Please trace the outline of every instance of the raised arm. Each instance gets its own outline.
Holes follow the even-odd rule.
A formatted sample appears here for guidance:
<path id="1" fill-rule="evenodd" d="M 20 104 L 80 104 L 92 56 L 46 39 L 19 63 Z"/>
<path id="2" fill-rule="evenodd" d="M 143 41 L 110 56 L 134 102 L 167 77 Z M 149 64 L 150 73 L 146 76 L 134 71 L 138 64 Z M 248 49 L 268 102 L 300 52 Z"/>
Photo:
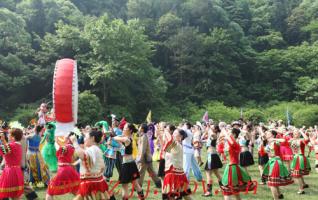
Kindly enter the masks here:
<path id="1" fill-rule="evenodd" d="M 309 137 L 305 134 L 303 130 L 301 128 L 300 132 L 306 142 L 307 141 L 309 140 Z"/>
<path id="2" fill-rule="evenodd" d="M 2 145 L 0 145 L 0 154 L 1 156 L 11 153 L 11 149 L 5 138 L 5 136 L 3 132 L 1 132 L 0 135 L 0 139 L 2 143 Z"/>
<path id="3" fill-rule="evenodd" d="M 78 156 L 81 160 L 83 160 L 85 156 L 85 152 L 83 148 L 81 147 L 80 146 L 77 141 L 77 139 L 75 135 L 72 135 L 70 138 L 71 142 L 72 142 L 75 149 L 75 151 Z"/>
<path id="4" fill-rule="evenodd" d="M 128 146 L 130 143 L 130 141 L 128 137 L 122 136 L 116 136 L 111 138 L 114 139 L 114 140 L 123 144 L 126 146 Z"/>

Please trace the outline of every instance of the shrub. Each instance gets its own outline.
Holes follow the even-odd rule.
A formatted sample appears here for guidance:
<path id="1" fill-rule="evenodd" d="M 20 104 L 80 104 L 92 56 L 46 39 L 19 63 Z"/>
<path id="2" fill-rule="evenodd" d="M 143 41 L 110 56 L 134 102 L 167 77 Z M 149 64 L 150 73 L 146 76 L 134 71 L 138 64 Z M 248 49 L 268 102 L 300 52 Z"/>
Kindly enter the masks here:
<path id="1" fill-rule="evenodd" d="M 243 113 L 243 118 L 246 120 L 253 122 L 254 124 L 262 122 L 265 122 L 266 120 L 266 118 L 265 113 L 257 109 L 250 109 Z"/>
<path id="2" fill-rule="evenodd" d="M 102 107 L 99 98 L 94 94 L 93 94 L 89 91 L 85 91 L 79 94 L 78 111 L 78 123 L 83 124 L 81 125 L 93 124 L 98 121 L 101 120 Z"/>
<path id="3" fill-rule="evenodd" d="M 201 109 L 197 108 L 197 109 L 192 115 L 192 121 L 201 121 L 202 119 L 202 117 L 207 110 L 208 112 L 209 118 L 214 120 L 215 122 L 224 121 L 229 123 L 240 118 L 240 111 L 238 108 L 232 107 L 228 107 L 223 104 L 224 103 L 213 101 L 209 101 L 211 102 L 205 102 Z"/>
<path id="4" fill-rule="evenodd" d="M 303 125 L 307 127 L 317 125 L 318 123 L 318 106 L 314 105 L 311 105 L 304 109 L 299 110 L 293 115 L 294 123 L 295 126 L 299 127 L 303 126 Z"/>
<path id="5" fill-rule="evenodd" d="M 16 121 L 20 122 L 23 126 L 27 127 L 30 123 L 31 120 L 35 118 L 37 119 L 37 116 L 36 111 L 38 106 L 37 106 L 33 104 L 28 104 L 30 105 L 22 105 L 15 110 L 13 116 L 10 120 L 11 121 Z"/>

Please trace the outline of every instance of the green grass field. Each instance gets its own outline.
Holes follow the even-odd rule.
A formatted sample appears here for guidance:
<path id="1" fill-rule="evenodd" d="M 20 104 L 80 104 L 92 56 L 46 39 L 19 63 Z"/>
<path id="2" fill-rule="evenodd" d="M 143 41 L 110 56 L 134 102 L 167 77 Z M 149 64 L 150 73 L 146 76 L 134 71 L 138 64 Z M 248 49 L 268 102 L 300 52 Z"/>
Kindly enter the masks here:
<path id="1" fill-rule="evenodd" d="M 312 169 L 311 174 L 305 177 L 306 184 L 307 182 L 310 188 L 306 189 L 306 195 L 298 195 L 297 193 L 298 189 L 298 185 L 295 183 L 291 185 L 285 187 L 281 187 L 281 190 L 284 195 L 285 199 L 290 200 L 318 200 L 318 173 L 316 173 L 314 169 Z M 246 195 L 241 193 L 242 199 L 257 200 L 265 200 L 272 199 L 271 193 L 269 188 L 265 185 L 258 185 L 257 193 L 255 196 L 252 192 Z M 221 193 L 217 194 L 212 197 L 202 197 L 203 191 L 202 184 L 198 182 L 198 187 L 196 192 L 193 196 L 195 200 L 200 199 L 213 199 L 220 200 L 224 198 Z M 148 199 L 150 200 L 157 199 L 161 199 L 161 194 L 160 190 L 155 188 L 153 182 L 151 181 Z M 260 177 L 257 165 L 255 165 L 249 168 L 249 172 L 253 180 L 259 181 Z M 57 196 L 53 199 L 58 200 L 70 200 L 74 197 L 71 195 L 64 195 L 62 196 Z M 36 189 L 41 200 L 45 198 L 45 191 L 44 187 Z M 115 191 L 118 191 L 118 194 L 116 195 L 116 199 L 121 199 L 120 184 Z M 143 187 L 145 192 L 147 185 L 147 181 L 149 177 L 147 173 L 146 175 Z M 213 185 L 213 191 L 218 190 L 218 185 L 216 181 Z M 311 162 L 312 168 L 314 167 L 314 162 L 312 154 L 311 158 Z M 202 165 L 201 170 L 205 180 L 204 170 Z M 117 171 L 118 170 L 114 169 L 114 176 L 117 177 Z M 132 199 L 138 199 L 135 192 Z M 155 162 L 154 165 L 157 169 L 159 163 Z M 194 185 L 192 182 L 191 187 L 193 191 Z M 193 183 L 193 179 L 194 181 L 193 175 L 190 176 Z M 201 157 L 205 160 L 204 156 Z M 255 157 L 255 163 L 257 160 Z M 205 152 L 202 153 L 205 155 Z M 221 172 L 223 173 L 223 169 Z M 114 182 L 116 179 L 114 178 Z"/>

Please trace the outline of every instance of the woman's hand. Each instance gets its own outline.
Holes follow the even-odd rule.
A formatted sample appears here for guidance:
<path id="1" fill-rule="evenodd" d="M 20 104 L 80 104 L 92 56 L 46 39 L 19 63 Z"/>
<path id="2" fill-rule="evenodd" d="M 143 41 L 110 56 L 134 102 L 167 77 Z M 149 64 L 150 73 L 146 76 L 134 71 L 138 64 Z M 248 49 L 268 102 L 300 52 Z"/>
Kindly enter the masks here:
<path id="1" fill-rule="evenodd" d="M 0 139 L 2 143 L 2 145 L 6 145 L 7 143 L 7 141 L 6 141 L 4 132 L 1 132 L 0 135 Z"/>
<path id="2" fill-rule="evenodd" d="M 78 141 L 77 140 L 77 139 L 75 135 L 71 135 L 73 136 L 70 136 L 70 140 L 73 144 Z"/>

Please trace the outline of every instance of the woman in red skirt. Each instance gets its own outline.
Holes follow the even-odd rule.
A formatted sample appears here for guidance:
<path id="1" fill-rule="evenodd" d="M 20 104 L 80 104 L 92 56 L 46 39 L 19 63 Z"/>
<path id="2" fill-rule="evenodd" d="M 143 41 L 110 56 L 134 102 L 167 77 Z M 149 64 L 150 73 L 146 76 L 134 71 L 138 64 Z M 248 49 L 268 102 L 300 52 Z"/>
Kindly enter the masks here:
<path id="1" fill-rule="evenodd" d="M 162 200 L 175 199 L 192 199 L 191 195 L 191 191 L 189 188 L 189 182 L 183 170 L 183 153 L 182 142 L 187 136 L 186 132 L 181 129 L 177 129 L 173 131 L 173 136 L 168 132 L 165 133 L 165 135 L 167 142 L 163 148 L 165 152 L 165 174 L 163 187 Z"/>
<path id="2" fill-rule="evenodd" d="M 240 192 L 245 192 L 252 191 L 256 192 L 257 186 L 251 179 L 247 172 L 239 164 L 239 155 L 241 150 L 240 146 L 237 141 L 240 133 L 240 130 L 236 128 L 233 128 L 230 133 L 223 133 L 226 137 L 228 143 L 229 149 L 229 162 L 226 166 L 224 170 L 222 179 L 220 185 L 225 200 L 231 199 L 231 196 L 234 196 L 236 200 L 241 200 Z"/>
<path id="3" fill-rule="evenodd" d="M 46 200 L 52 200 L 54 195 L 62 195 L 68 193 L 76 194 L 78 190 L 80 182 L 80 178 L 79 174 L 75 169 L 73 165 L 73 157 L 75 149 L 74 148 L 68 141 L 68 137 L 66 140 L 67 140 L 68 144 L 65 145 L 60 139 L 57 139 L 57 143 L 61 146 L 60 147 L 56 153 L 56 154 L 58 161 L 58 168 L 56 176 L 52 178 L 49 184 L 46 197 Z"/>
<path id="4" fill-rule="evenodd" d="M 304 188 L 308 188 L 309 187 L 304 181 L 304 180 L 303 176 L 308 175 L 311 169 L 309 159 L 306 157 L 305 152 L 305 146 L 309 143 L 309 139 L 307 135 L 300 130 L 295 130 L 293 136 L 293 138 L 289 141 L 293 152 L 294 156 L 293 160 L 291 164 L 291 173 L 293 178 L 296 179 L 299 185 L 299 189 L 298 194 L 305 194 Z M 300 138 L 300 135 L 304 136 L 302 137 L 304 138 Z"/>
<path id="5" fill-rule="evenodd" d="M 6 142 L 4 134 L 2 132 L 0 137 L 1 139 L 2 145 L 0 145 L 0 155 L 4 157 L 5 163 L 5 167 L 1 174 L 0 181 L 0 199 L 9 198 L 13 200 L 18 200 L 23 193 L 24 187 L 24 180 L 23 173 L 21 168 L 22 156 L 23 151 L 20 142 L 21 138 L 22 140 L 23 133 L 21 129 L 12 129 L 9 133 L 9 139 L 10 143 Z"/>
<path id="6" fill-rule="evenodd" d="M 283 163 L 281 159 L 280 148 L 280 142 L 284 142 L 284 139 L 280 139 L 276 138 L 277 134 L 276 130 L 271 130 L 266 132 L 266 138 L 268 142 L 267 146 L 265 148 L 268 154 L 270 159 L 264 167 L 262 178 L 265 183 L 266 181 L 271 190 L 273 196 L 275 200 L 284 198 L 283 194 L 280 191 L 279 187 L 281 186 L 285 186 L 293 183 L 294 182 L 289 172 Z"/>
<path id="7" fill-rule="evenodd" d="M 102 150 L 98 147 L 102 139 L 103 133 L 94 129 L 85 135 L 84 143 L 85 149 L 81 148 L 78 143 L 75 135 L 71 136 L 70 138 L 75 148 L 77 154 L 81 160 L 80 167 L 80 181 L 79 190 L 75 199 L 80 200 L 86 199 L 90 197 L 93 199 L 99 199 L 103 200 L 110 199 L 114 199 L 114 196 L 109 197 L 108 190 L 108 186 L 103 174 L 105 167 Z"/>

